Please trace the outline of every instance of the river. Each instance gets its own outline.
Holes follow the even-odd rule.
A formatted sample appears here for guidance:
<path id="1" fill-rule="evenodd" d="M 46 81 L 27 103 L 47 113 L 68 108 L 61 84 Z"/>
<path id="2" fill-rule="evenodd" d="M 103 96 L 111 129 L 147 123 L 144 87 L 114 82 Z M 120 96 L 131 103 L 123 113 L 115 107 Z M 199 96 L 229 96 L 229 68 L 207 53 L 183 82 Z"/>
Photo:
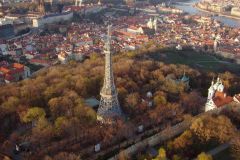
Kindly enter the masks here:
<path id="1" fill-rule="evenodd" d="M 193 4 L 198 2 L 201 0 L 188 0 L 190 1 L 180 2 L 176 3 L 178 4 L 174 4 L 175 7 L 181 9 L 186 12 L 190 14 L 194 14 L 207 15 L 213 15 L 210 13 L 204 12 L 197 9 L 198 8 L 193 7 Z M 213 18 L 221 22 L 226 25 L 233 27 L 240 27 L 240 21 L 239 19 L 235 19 L 229 18 L 222 16 L 213 16 Z"/>

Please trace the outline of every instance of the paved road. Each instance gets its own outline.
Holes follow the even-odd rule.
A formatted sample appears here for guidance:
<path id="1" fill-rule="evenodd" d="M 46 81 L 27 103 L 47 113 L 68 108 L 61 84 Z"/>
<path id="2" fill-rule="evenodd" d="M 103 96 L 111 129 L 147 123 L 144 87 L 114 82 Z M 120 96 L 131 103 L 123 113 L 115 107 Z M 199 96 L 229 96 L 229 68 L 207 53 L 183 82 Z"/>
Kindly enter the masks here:
<path id="1" fill-rule="evenodd" d="M 222 144 L 211 150 L 206 153 L 213 156 L 214 156 L 219 153 L 225 150 L 230 147 L 230 144 L 229 143 L 225 143 L 223 144 Z M 197 158 L 192 159 L 195 160 L 197 160 Z"/>
<path id="2" fill-rule="evenodd" d="M 207 154 L 209 154 L 213 156 L 214 156 L 219 153 L 223 151 L 229 147 L 230 147 L 230 144 L 228 143 L 224 143 L 226 144 L 223 144 L 207 152 Z"/>

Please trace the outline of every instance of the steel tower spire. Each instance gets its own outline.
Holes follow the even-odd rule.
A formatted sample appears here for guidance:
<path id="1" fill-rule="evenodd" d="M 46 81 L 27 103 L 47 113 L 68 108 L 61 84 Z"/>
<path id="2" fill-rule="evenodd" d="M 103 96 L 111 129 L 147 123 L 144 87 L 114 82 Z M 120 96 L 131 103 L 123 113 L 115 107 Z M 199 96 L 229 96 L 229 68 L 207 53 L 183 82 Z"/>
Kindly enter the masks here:
<path id="1" fill-rule="evenodd" d="M 97 113 L 98 117 L 96 118 L 101 121 L 110 120 L 121 116 L 122 114 L 121 108 L 120 108 L 119 104 L 117 91 L 114 82 L 113 70 L 112 63 L 112 57 L 111 50 L 112 52 L 111 45 L 111 27 L 109 24 L 108 29 L 108 33 L 107 40 L 105 43 L 104 49 L 105 59 L 105 72 L 104 83 L 102 88 L 100 92 L 101 98 L 99 107 Z"/>

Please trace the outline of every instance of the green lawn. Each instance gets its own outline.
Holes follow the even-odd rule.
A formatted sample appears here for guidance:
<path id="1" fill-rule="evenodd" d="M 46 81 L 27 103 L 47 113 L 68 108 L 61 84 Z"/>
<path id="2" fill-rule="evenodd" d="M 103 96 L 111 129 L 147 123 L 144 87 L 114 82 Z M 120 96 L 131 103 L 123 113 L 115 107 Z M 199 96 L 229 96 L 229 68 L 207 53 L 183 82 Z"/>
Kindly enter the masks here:
<path id="1" fill-rule="evenodd" d="M 164 52 L 152 53 L 151 52 L 150 57 L 156 60 L 162 61 L 166 63 L 173 64 L 184 64 L 189 66 L 195 68 L 207 71 L 223 72 L 227 71 L 238 74 L 240 73 L 240 65 L 230 62 L 226 60 L 222 60 L 214 56 L 209 54 L 197 53 L 195 51 L 191 50 L 186 50 L 188 51 L 180 51 Z"/>

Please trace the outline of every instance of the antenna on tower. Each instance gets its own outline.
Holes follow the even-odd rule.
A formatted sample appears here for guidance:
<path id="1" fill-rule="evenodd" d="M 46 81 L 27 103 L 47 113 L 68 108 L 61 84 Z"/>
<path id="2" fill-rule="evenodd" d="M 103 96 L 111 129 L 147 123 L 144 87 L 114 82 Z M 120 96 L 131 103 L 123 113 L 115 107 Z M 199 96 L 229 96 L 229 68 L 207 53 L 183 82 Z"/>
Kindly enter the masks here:
<path id="1" fill-rule="evenodd" d="M 111 49 L 111 33 L 112 25 L 108 25 L 107 29 L 108 27 L 107 31 L 108 29 L 107 34 L 107 39 L 105 45 L 105 49 L 108 51 L 112 50 Z"/>

